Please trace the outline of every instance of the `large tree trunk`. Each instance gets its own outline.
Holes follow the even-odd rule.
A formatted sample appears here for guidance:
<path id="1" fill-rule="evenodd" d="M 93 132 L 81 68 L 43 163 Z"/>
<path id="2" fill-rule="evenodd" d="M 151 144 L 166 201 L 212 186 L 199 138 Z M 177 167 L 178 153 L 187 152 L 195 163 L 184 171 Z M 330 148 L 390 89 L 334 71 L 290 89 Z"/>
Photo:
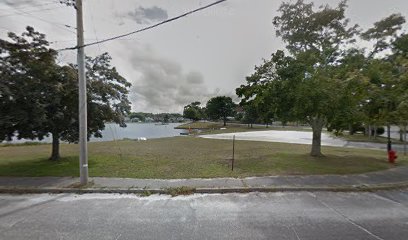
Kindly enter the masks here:
<path id="1" fill-rule="evenodd" d="M 311 156 L 315 157 L 319 157 L 322 156 L 321 149 L 321 137 L 323 126 L 325 125 L 325 121 L 323 118 L 319 117 L 314 117 L 316 118 L 312 118 L 310 122 L 313 132 L 313 138 L 312 143 Z"/>
<path id="2" fill-rule="evenodd" d="M 223 126 L 227 126 L 226 125 L 227 118 L 225 117 L 223 117 Z"/>
<path id="3" fill-rule="evenodd" d="M 55 161 L 60 159 L 59 148 L 59 134 L 57 133 L 52 133 L 52 151 L 50 159 L 51 160 Z"/>
<path id="4" fill-rule="evenodd" d="M 348 124 L 349 131 L 349 135 L 354 135 L 354 132 L 352 124 Z"/>

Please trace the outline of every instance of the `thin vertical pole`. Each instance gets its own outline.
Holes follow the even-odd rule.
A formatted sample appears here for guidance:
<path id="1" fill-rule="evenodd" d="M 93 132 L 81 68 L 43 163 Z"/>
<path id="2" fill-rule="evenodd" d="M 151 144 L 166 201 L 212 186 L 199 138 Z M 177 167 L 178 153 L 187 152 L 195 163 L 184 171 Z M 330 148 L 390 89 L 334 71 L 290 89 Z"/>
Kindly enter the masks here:
<path id="1" fill-rule="evenodd" d="M 232 163 L 232 172 L 234 170 L 234 166 L 235 156 L 235 134 L 233 137 L 233 148 Z"/>
<path id="2" fill-rule="evenodd" d="M 407 125 L 404 125 L 404 155 L 407 155 Z"/>
<path id="3" fill-rule="evenodd" d="M 77 54 L 78 74 L 79 98 L 79 135 L 80 157 L 80 181 L 81 185 L 86 185 L 88 182 L 88 161 L 87 138 L 87 95 L 86 84 L 85 65 L 84 40 L 84 36 L 82 4 L 82 0 L 76 0 L 77 22 L 77 42 L 78 50 Z"/>
<path id="4" fill-rule="evenodd" d="M 387 151 L 391 151 L 392 147 L 392 145 L 390 133 L 390 126 L 388 123 L 387 128 L 387 134 L 388 140 L 387 147 Z"/>

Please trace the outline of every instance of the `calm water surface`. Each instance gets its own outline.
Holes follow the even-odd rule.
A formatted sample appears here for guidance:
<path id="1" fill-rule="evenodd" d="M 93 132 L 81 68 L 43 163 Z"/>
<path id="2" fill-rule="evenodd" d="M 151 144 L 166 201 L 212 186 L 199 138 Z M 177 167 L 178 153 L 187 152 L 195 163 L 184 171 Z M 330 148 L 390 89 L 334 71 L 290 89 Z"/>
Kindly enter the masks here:
<path id="1" fill-rule="evenodd" d="M 127 128 L 122 128 L 115 124 L 106 124 L 104 132 L 102 131 L 103 138 L 91 138 L 90 142 L 111 141 L 116 140 L 120 140 L 126 138 L 132 139 L 136 139 L 140 137 L 144 137 L 148 139 L 157 138 L 163 138 L 167 137 L 180 136 L 180 133 L 185 132 L 185 130 L 175 129 L 173 128 L 181 124 L 179 123 L 171 123 L 167 125 L 157 125 L 154 123 L 127 123 Z M 25 139 L 18 140 L 16 139 L 11 142 L 14 143 L 33 142 L 33 141 Z M 49 143 L 52 141 L 51 137 L 47 137 L 41 142 L 45 142 Z"/>

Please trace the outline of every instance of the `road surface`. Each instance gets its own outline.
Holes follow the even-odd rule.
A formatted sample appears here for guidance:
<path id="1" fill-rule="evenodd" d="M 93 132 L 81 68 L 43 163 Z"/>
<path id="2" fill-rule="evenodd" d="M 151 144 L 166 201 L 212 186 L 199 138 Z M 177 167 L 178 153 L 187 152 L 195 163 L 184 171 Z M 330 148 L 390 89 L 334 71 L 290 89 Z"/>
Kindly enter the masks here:
<path id="1" fill-rule="evenodd" d="M 408 190 L 371 193 L 340 193 L 318 192 L 226 194 L 180 196 L 172 198 L 166 195 L 153 195 L 145 198 L 133 195 L 101 194 L 87 194 L 83 195 L 67 194 L 50 195 L 46 194 L 34 195 L 0 195 L 0 239 L 79 239 L 83 240 L 90 239 L 213 239 L 269 239 L 318 240 L 376 239 L 399 240 L 408 239 Z"/>

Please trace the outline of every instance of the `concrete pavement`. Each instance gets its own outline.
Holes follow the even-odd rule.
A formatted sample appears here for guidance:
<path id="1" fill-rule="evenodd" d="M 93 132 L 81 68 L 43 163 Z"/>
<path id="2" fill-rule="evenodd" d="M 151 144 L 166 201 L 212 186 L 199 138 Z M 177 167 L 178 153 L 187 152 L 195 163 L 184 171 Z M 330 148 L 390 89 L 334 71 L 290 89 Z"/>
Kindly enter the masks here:
<path id="1" fill-rule="evenodd" d="M 144 179 L 114 178 L 94 177 L 90 178 L 91 185 L 79 188 L 78 185 L 79 179 L 68 177 L 0 177 L 0 192 L 6 193 L 21 192 L 39 193 L 56 192 L 111 193 L 143 193 L 147 191 L 154 193 L 166 193 L 169 188 L 174 188 L 187 187 L 199 193 L 251 192 L 290 191 L 315 190 L 324 191 L 365 191 L 395 188 L 403 188 L 408 187 L 408 167 L 399 167 L 388 170 L 363 174 L 341 175 L 321 175 L 299 176 L 268 176 L 264 177 L 230 178 L 194 179 Z"/>
<path id="2" fill-rule="evenodd" d="M 276 142 L 289 143 L 310 145 L 312 142 L 312 138 L 313 136 L 311 131 L 286 131 L 271 130 L 267 131 L 260 131 L 246 132 L 228 133 L 220 134 L 204 135 L 200 135 L 201 138 L 218 139 L 232 139 L 235 134 L 236 140 L 257 141 Z M 327 133 L 323 132 L 322 135 L 322 146 L 345 147 L 356 148 L 360 148 L 379 149 L 386 150 L 387 144 L 364 142 L 358 142 L 346 141 L 340 138 L 336 138 Z M 403 152 L 403 146 L 402 144 L 393 144 L 393 148 L 398 152 Z M 393 140 L 394 143 L 397 141 Z"/>

